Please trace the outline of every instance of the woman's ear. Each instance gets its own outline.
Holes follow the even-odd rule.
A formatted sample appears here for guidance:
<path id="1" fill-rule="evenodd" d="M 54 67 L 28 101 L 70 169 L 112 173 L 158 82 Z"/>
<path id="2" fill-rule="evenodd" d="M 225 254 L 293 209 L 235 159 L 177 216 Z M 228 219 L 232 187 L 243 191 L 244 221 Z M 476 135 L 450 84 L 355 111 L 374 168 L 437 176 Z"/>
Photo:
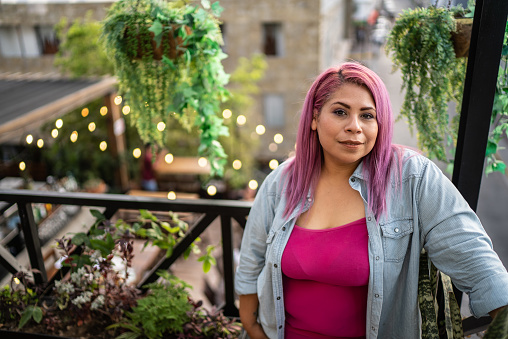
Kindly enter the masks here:
<path id="1" fill-rule="evenodd" d="M 317 131 L 317 125 L 318 113 L 317 109 L 314 109 L 313 112 L 313 117 L 311 125 L 311 129 L 315 131 L 316 129 Z"/>

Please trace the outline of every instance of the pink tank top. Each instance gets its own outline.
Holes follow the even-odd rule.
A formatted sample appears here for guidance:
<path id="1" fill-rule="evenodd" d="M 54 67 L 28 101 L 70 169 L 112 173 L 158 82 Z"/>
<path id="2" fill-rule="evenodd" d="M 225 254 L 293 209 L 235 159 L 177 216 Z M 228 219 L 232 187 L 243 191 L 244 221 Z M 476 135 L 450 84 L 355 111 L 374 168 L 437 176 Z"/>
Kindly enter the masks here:
<path id="1" fill-rule="evenodd" d="M 358 220 L 345 225 L 329 229 L 319 230 L 312 230 L 295 226 L 284 250 L 281 263 L 283 275 L 284 302 L 286 319 L 285 326 L 285 338 L 289 339 L 312 338 L 365 338 L 366 332 L 366 314 L 369 272 L 368 249 L 368 235 L 365 218 Z"/>

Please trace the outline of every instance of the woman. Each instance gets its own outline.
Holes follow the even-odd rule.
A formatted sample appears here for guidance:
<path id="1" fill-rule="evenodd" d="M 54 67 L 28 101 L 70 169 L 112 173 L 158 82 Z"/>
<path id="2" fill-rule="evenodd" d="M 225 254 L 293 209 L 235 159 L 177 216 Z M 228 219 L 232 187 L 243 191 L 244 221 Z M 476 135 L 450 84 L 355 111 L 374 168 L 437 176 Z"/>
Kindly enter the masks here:
<path id="1" fill-rule="evenodd" d="M 420 249 L 425 248 L 436 267 L 451 277 L 458 288 L 469 294 L 471 310 L 475 316 L 482 316 L 508 304 L 508 274 L 493 250 L 491 242 L 474 213 L 452 184 L 431 161 L 417 153 L 392 144 L 393 119 L 387 90 L 379 77 L 372 71 L 358 63 L 345 63 L 337 68 L 328 69 L 316 79 L 306 96 L 298 130 L 296 156 L 282 164 L 266 178 L 257 195 L 249 216 L 242 242 L 240 261 L 236 275 L 236 290 L 240 297 L 240 316 L 245 329 L 251 338 L 419 338 L 420 334 L 417 296 Z"/>

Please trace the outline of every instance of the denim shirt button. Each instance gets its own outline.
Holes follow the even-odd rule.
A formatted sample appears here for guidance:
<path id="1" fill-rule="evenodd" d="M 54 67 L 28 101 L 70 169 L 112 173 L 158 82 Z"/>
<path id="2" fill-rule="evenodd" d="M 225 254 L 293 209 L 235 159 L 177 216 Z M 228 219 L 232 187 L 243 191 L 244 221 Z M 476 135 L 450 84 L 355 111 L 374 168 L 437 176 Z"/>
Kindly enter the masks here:
<path id="1" fill-rule="evenodd" d="M 278 267 L 277 264 L 274 264 L 274 267 L 277 268 Z"/>
<path id="2" fill-rule="evenodd" d="M 399 228 L 395 228 L 394 231 L 396 233 L 400 232 L 399 231 Z"/>
<path id="3" fill-rule="evenodd" d="M 307 198 L 307 201 L 310 202 L 312 201 L 312 198 L 308 197 L 310 198 Z"/>
<path id="4" fill-rule="evenodd" d="M 374 332 L 376 329 L 373 325 L 371 328 Z"/>
<path id="5" fill-rule="evenodd" d="M 371 221 L 371 217 L 368 217 L 367 220 L 370 221 Z"/>
<path id="6" fill-rule="evenodd" d="M 282 227 L 282 231 L 285 231 L 286 229 L 286 227 Z"/>
<path id="7" fill-rule="evenodd" d="M 378 256 L 376 256 L 375 259 L 377 261 L 381 258 Z"/>
<path id="8" fill-rule="evenodd" d="M 278 298 L 277 296 L 277 300 L 280 300 L 281 299 L 280 295 Z"/>
<path id="9" fill-rule="evenodd" d="M 355 182 L 357 180 L 355 178 L 351 178 L 351 182 Z"/>
<path id="10" fill-rule="evenodd" d="M 379 294 L 375 294 L 375 297 L 378 298 L 379 298 Z"/>
<path id="11" fill-rule="evenodd" d="M 281 326 L 280 324 L 279 329 L 282 329 L 282 325 Z"/>

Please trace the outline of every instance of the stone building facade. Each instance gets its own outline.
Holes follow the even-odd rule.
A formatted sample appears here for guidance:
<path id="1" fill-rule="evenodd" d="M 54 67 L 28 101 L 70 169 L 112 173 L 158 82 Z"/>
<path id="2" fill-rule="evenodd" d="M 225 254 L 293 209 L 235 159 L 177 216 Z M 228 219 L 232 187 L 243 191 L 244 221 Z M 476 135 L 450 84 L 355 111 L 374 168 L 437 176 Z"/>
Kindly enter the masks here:
<path id="1" fill-rule="evenodd" d="M 257 53 L 265 53 L 269 68 L 260 84 L 260 92 L 249 116 L 256 120 L 254 126 L 261 123 L 266 129 L 257 158 L 268 161 L 275 158 L 281 161 L 294 150 L 298 119 L 305 94 L 313 79 L 321 70 L 345 59 L 349 51 L 350 41 L 350 21 L 353 0 L 219 0 L 224 10 L 221 17 L 226 53 L 230 56 L 223 62 L 227 72 L 232 72 L 235 68 L 239 57 L 248 57 Z M 101 21 L 113 0 L 0 0 L 0 72 L 43 73 L 58 72 L 53 66 L 54 54 L 59 46 L 52 27 L 64 16 L 71 21 L 92 10 L 94 19 Z M 273 137 L 277 134 L 282 135 L 283 141 L 277 144 Z"/>

